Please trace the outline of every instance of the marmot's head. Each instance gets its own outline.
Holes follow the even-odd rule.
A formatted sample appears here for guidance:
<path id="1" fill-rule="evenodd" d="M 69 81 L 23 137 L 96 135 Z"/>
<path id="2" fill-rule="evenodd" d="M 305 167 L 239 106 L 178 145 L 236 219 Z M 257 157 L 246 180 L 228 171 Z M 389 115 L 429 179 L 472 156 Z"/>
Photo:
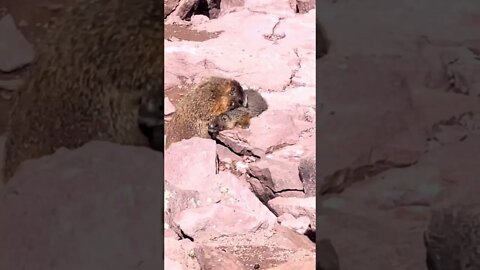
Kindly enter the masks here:
<path id="1" fill-rule="evenodd" d="M 232 79 L 228 79 L 215 77 L 209 79 L 213 82 L 213 95 L 214 93 L 213 99 L 215 103 L 211 109 L 210 114 L 214 116 L 217 116 L 223 113 L 234 109 L 243 106 L 246 102 L 246 95 L 242 87 L 238 81 Z"/>
<path id="2" fill-rule="evenodd" d="M 229 110 L 231 110 L 237 108 L 241 106 L 246 106 L 247 101 L 247 97 L 242 87 L 239 82 L 235 80 L 231 80 L 229 83 L 230 88 L 228 92 L 229 92 L 230 99 Z"/>
<path id="3" fill-rule="evenodd" d="M 234 128 L 234 121 L 231 121 L 231 116 L 227 114 L 229 113 L 223 113 L 211 121 L 208 126 L 208 130 L 209 134 L 213 137 L 216 137 L 220 131 Z"/>

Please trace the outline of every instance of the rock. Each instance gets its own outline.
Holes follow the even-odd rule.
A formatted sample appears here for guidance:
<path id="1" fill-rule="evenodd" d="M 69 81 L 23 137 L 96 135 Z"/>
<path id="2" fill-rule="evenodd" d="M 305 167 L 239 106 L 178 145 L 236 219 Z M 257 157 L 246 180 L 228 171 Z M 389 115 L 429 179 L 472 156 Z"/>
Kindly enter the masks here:
<path id="1" fill-rule="evenodd" d="M 316 5 L 314 0 L 289 0 L 289 3 L 292 9 L 297 13 L 303 14 L 306 13 L 315 8 Z"/>
<path id="2" fill-rule="evenodd" d="M 215 240 L 205 239 L 205 244 L 202 240 L 202 245 L 206 245 L 214 248 L 219 251 L 225 252 L 234 256 L 248 269 L 254 269 L 260 267 L 260 269 L 266 269 L 277 266 L 287 262 L 298 261 L 307 261 L 315 258 L 315 244 L 306 237 L 279 225 L 275 225 L 272 230 L 259 230 L 248 235 L 240 234 L 218 237 Z"/>
<path id="3" fill-rule="evenodd" d="M 170 259 L 171 258 L 165 257 L 164 260 L 165 266 L 164 264 L 165 269 L 181 270 L 185 270 L 180 263 Z"/>
<path id="4" fill-rule="evenodd" d="M 315 260 L 311 260 L 313 259 L 305 261 L 297 262 L 288 262 L 280 265 L 276 267 L 269 268 L 266 270 L 289 270 L 293 269 L 300 270 L 306 270 L 317 269 L 319 268 L 315 268 Z"/>
<path id="5" fill-rule="evenodd" d="M 254 213 L 244 213 L 240 207 L 231 206 L 227 206 L 219 204 L 215 204 L 207 206 L 184 210 L 176 216 L 174 221 L 178 224 L 183 232 L 187 235 L 193 238 L 197 237 L 199 232 L 206 231 L 213 236 L 218 235 L 226 235 L 240 233 L 252 233 L 261 228 L 265 228 L 269 225 L 260 217 L 256 217 Z"/>
<path id="6" fill-rule="evenodd" d="M 175 111 L 176 110 L 174 105 L 173 105 L 168 97 L 165 97 L 164 100 L 164 114 L 166 115 L 170 115 L 174 113 Z"/>
<path id="7" fill-rule="evenodd" d="M 271 208 L 275 210 L 278 215 L 281 215 L 285 213 L 288 213 L 296 217 L 306 216 L 310 219 L 313 230 L 315 230 L 316 224 L 316 211 L 315 213 L 316 205 L 316 197 L 300 198 L 294 198 L 276 197 L 268 202 L 268 204 Z"/>
<path id="8" fill-rule="evenodd" d="M 249 129 L 238 129 L 235 131 L 229 130 L 221 131 L 218 136 L 218 139 L 230 147 L 234 151 L 239 154 L 252 153 L 257 156 L 263 156 L 288 145 L 293 145 L 298 141 L 299 135 L 299 131 L 296 126 L 292 116 L 288 112 L 273 110 L 267 110 L 257 117 L 251 118 Z"/>
<path id="9" fill-rule="evenodd" d="M 241 160 L 241 157 L 231 151 L 231 150 L 224 146 L 220 144 L 217 144 L 217 153 L 219 160 L 224 162 L 231 163 L 232 161 L 236 161 Z"/>
<path id="10" fill-rule="evenodd" d="M 195 137 L 189 139 L 174 143 L 165 151 L 165 180 L 180 188 L 188 190 L 195 190 L 199 191 L 208 187 L 209 179 L 215 175 L 216 169 L 216 144 L 214 140 Z M 195 148 L 195 152 L 191 150 Z"/>
<path id="11" fill-rule="evenodd" d="M 195 249 L 195 254 L 202 269 L 223 269 L 242 270 L 246 270 L 245 266 L 237 259 L 233 256 L 224 250 L 219 250 L 215 248 L 207 246 L 202 246 Z"/>
<path id="12" fill-rule="evenodd" d="M 209 17 L 208 17 L 204 15 L 194 15 L 192 16 L 190 22 L 191 20 L 192 25 L 198 25 L 209 21 Z"/>
<path id="13" fill-rule="evenodd" d="M 259 229 L 269 228 L 276 223 L 276 218 L 255 196 L 250 190 L 247 184 L 241 181 L 231 173 L 221 172 L 217 175 L 213 176 L 203 189 L 197 202 L 198 207 L 185 210 L 175 216 L 174 220 L 180 227 L 184 233 L 196 239 L 205 235 L 218 234 L 230 234 L 242 232 L 254 232 Z"/>
<path id="14" fill-rule="evenodd" d="M 295 144 L 298 140 L 299 133 L 293 120 L 292 116 L 285 112 L 273 110 L 268 110 L 257 117 L 251 119 L 249 130 L 251 135 L 248 139 L 249 142 L 253 147 L 261 149 L 268 153 L 273 151 L 283 146 Z"/>
<path id="15" fill-rule="evenodd" d="M 11 15 L 4 15 L 0 20 L 0 36 L 2 37 L 0 40 L 0 71 L 5 72 L 11 72 L 15 70 L 31 63 L 34 59 L 35 55 L 33 47 L 25 38 L 22 34 L 17 28 Z"/>
<path id="16" fill-rule="evenodd" d="M 117 145 L 112 143 L 93 141 L 75 150 L 61 149 L 49 156 L 24 162 L 6 186 L 0 201 L 0 269 L 11 269 L 32 268 L 39 269 L 131 269 L 141 264 L 144 269 L 158 269 L 161 265 L 161 222 L 162 202 L 158 192 L 161 188 L 163 155 L 147 148 Z M 19 256 L 28 260 L 17 260 Z"/>
<path id="17" fill-rule="evenodd" d="M 339 180 L 344 184 L 331 184 L 341 188 L 330 188 L 330 193 L 339 192 L 354 182 L 365 178 L 367 174 L 362 176 L 357 174 L 368 172 L 377 174 L 387 167 L 407 166 L 416 162 L 426 149 L 426 136 L 416 109 L 412 104 L 410 94 L 412 90 L 404 75 L 397 74 L 408 74 L 407 63 L 385 56 L 371 58 L 364 56 L 357 55 L 349 57 L 347 61 L 331 56 L 321 59 L 330 62 L 324 66 L 317 66 L 328 79 L 320 81 L 318 87 L 326 90 L 320 92 L 323 105 L 317 118 L 317 125 L 329 132 L 320 132 L 317 139 L 321 144 L 320 151 L 316 154 L 317 161 L 320 165 L 318 179 L 336 178 L 335 174 L 346 173 L 348 180 Z M 323 67 L 337 65 L 334 69 L 327 70 Z M 355 75 L 353 70 L 363 70 Z M 348 151 L 338 151 L 338 149 L 348 149 Z M 352 91 L 347 89 L 357 89 Z"/>
<path id="18" fill-rule="evenodd" d="M 340 266 L 338 256 L 334 247 L 329 238 L 325 239 L 322 239 L 319 241 L 317 243 L 316 257 L 317 261 L 316 269 L 319 270 L 340 270 Z"/>
<path id="19" fill-rule="evenodd" d="M 298 172 L 297 166 L 288 162 L 280 160 L 276 160 L 264 159 L 250 164 L 248 171 L 251 175 L 260 180 L 261 183 L 276 193 L 279 194 L 284 191 L 290 191 L 294 190 L 299 191 L 303 191 L 303 186 L 300 180 Z"/>
<path id="20" fill-rule="evenodd" d="M 304 191 L 305 189 L 305 194 L 308 196 L 315 196 L 316 194 L 316 160 L 313 156 L 313 158 L 302 159 L 299 164 L 298 168 L 300 179 L 303 183 Z"/>
<path id="21" fill-rule="evenodd" d="M 222 0 L 220 3 L 220 16 L 225 14 L 231 12 L 237 8 L 241 7 L 245 5 L 245 0 Z"/>
<path id="22" fill-rule="evenodd" d="M 253 192 L 260 201 L 265 204 L 270 200 L 276 197 L 277 195 L 265 184 L 261 181 L 256 178 L 252 177 L 247 177 L 247 180 L 250 185 Z M 273 212 L 276 214 L 278 213 Z"/>
<path id="23" fill-rule="evenodd" d="M 280 216 L 278 221 L 279 221 L 281 225 L 293 230 L 297 232 L 297 233 L 304 234 L 308 230 L 311 223 L 310 219 L 308 217 L 302 216 L 298 218 L 296 218 L 291 215 L 287 213 L 281 215 L 284 216 L 288 214 L 290 216 L 284 217 L 282 219 L 282 221 L 280 221 Z"/>
<path id="24" fill-rule="evenodd" d="M 440 172 L 436 166 L 421 165 L 418 165 L 407 168 L 399 169 L 391 169 L 366 182 L 363 182 L 351 187 L 344 192 L 344 198 L 351 198 L 358 202 L 362 202 L 366 203 L 372 207 L 377 207 L 381 209 L 389 209 L 408 206 L 429 206 L 440 199 L 444 189 L 441 177 Z"/>
<path id="25" fill-rule="evenodd" d="M 443 185 L 443 193 L 441 197 L 451 202 L 474 202 L 478 196 L 477 190 L 478 182 L 478 176 L 480 172 L 480 168 L 476 165 L 475 161 L 480 157 L 480 153 L 472 150 L 480 147 L 480 135 L 473 135 L 468 138 L 460 142 L 454 144 L 450 144 L 425 154 L 419 164 L 427 166 L 434 166 L 439 170 Z"/>
<path id="26" fill-rule="evenodd" d="M 327 235 L 335 249 L 341 264 L 341 269 L 425 269 L 425 257 L 424 248 L 422 245 L 422 233 L 425 227 L 425 220 L 413 220 L 398 215 L 393 211 L 385 211 L 373 210 L 368 208 L 359 208 L 353 203 L 350 208 L 345 209 L 345 213 L 333 212 L 326 215 L 320 215 L 317 224 L 317 235 Z M 352 243 L 365 243 L 367 241 L 370 245 L 352 245 Z M 317 250 L 317 257 L 320 261 L 321 248 Z"/>
<path id="27" fill-rule="evenodd" d="M 173 221 L 175 215 L 186 209 L 196 207 L 199 199 L 199 192 L 191 190 L 184 190 L 172 185 L 167 181 L 165 181 L 164 190 L 164 222 L 178 234 L 181 235 L 180 229 L 176 225 Z"/>
<path id="28" fill-rule="evenodd" d="M 179 241 L 174 239 L 168 238 L 164 238 L 165 261 L 165 265 L 164 269 L 170 269 L 167 266 L 167 260 L 175 267 L 180 267 L 179 269 L 186 269 L 198 270 L 202 269 L 198 261 L 195 256 L 195 252 L 197 245 L 189 240 L 185 239 Z"/>
<path id="29" fill-rule="evenodd" d="M 300 78 L 295 78 L 296 84 L 310 84 L 315 78 L 311 63 L 315 56 L 314 14 L 306 14 L 296 18 L 288 6 L 288 1 L 280 1 L 287 6 L 280 14 L 273 11 L 273 7 L 278 1 L 262 1 L 261 3 L 245 1 L 245 5 L 232 12 L 224 14 L 217 19 L 213 19 L 199 25 L 192 26 L 193 30 L 205 33 L 210 37 L 203 41 L 200 47 L 197 42 L 165 42 L 165 69 L 170 71 L 166 73 L 166 82 L 170 72 L 180 78 L 200 78 L 204 76 L 214 75 L 232 76 L 250 88 L 265 91 L 283 92 L 289 86 L 293 70 L 298 69 L 298 61 L 305 61 L 307 73 L 302 73 Z M 263 36 L 272 34 L 272 28 L 278 22 L 280 16 L 284 17 L 278 27 L 288 21 L 288 29 L 282 29 L 282 33 L 288 31 L 285 38 L 277 40 L 280 47 L 268 40 Z M 311 93 L 315 94 L 315 85 L 311 85 L 309 93 L 300 87 L 295 89 L 289 98 L 301 99 L 310 98 Z M 295 53 L 294 49 L 299 47 L 299 56 Z M 242 27 L 238 27 L 238 21 L 242 21 Z M 265 52 L 272 52 L 267 58 Z M 311 57 L 310 63 L 304 59 Z M 246 44 L 245 40 L 250 40 Z M 313 95 L 313 105 L 315 100 Z"/>
<path id="30" fill-rule="evenodd" d="M 164 18 L 166 18 L 178 7 L 180 0 L 165 0 L 164 3 Z"/>
<path id="31" fill-rule="evenodd" d="M 455 93 L 477 97 L 480 95 L 480 82 L 476 75 L 480 70 L 480 65 L 478 62 L 478 56 L 469 49 L 464 47 L 459 47 L 455 48 L 452 48 L 444 53 L 442 56 L 447 77 L 449 80 L 450 86 L 447 91 L 451 91 Z"/>
<path id="32" fill-rule="evenodd" d="M 167 89 L 181 85 L 182 82 L 181 81 L 175 74 L 172 74 L 167 72 L 164 76 L 164 88 Z M 168 43 L 168 40 L 165 40 L 166 43 Z M 167 53 L 166 51 L 165 53 Z"/>
<path id="33" fill-rule="evenodd" d="M 277 243 L 282 245 L 281 246 L 290 248 L 294 250 L 302 250 L 315 251 L 316 247 L 314 243 L 308 239 L 308 237 L 293 230 L 285 227 L 276 225 L 275 227 L 275 234 L 278 238 L 272 237 Z M 277 239 L 281 237 L 281 240 Z"/>
<path id="34" fill-rule="evenodd" d="M 183 20 L 187 20 L 191 17 L 198 6 L 200 1 L 198 0 L 180 0 L 177 7 L 170 15 L 178 17 Z"/>
<path id="35" fill-rule="evenodd" d="M 439 124 L 435 125 L 432 131 L 431 138 L 436 143 L 441 146 L 448 144 L 459 142 L 465 139 L 469 135 L 467 129 L 458 124 Z"/>

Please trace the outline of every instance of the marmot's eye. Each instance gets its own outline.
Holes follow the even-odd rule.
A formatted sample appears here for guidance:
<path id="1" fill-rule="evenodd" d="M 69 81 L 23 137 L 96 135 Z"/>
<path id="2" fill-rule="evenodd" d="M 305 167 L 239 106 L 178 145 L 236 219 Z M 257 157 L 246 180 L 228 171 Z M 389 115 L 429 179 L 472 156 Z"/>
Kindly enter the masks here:
<path id="1" fill-rule="evenodd" d="M 222 119 L 223 121 L 227 121 L 228 119 L 229 118 L 225 115 L 222 115 Z"/>

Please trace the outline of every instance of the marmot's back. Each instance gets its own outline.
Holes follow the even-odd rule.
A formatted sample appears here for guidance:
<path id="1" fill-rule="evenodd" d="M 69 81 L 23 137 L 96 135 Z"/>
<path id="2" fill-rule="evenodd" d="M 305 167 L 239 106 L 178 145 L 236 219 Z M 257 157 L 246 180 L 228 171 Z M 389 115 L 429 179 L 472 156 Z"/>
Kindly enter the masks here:
<path id="1" fill-rule="evenodd" d="M 195 137 L 209 138 L 208 129 L 208 125 L 211 120 L 217 116 L 227 111 L 234 109 L 243 105 L 244 101 L 244 93 L 242 88 L 239 83 L 235 80 L 217 77 L 210 77 L 202 82 L 196 87 L 190 91 L 180 100 L 175 113 L 166 130 L 166 147 L 175 142 Z"/>
<path id="2" fill-rule="evenodd" d="M 443 270 L 458 269 L 467 270 L 480 269 L 480 257 L 478 251 L 480 244 L 480 205 L 467 205 L 457 205 L 436 210 L 432 214 L 429 224 L 424 236 L 424 240 L 427 251 L 427 262 L 429 270 Z"/>
<path id="3" fill-rule="evenodd" d="M 236 126 L 240 126 L 244 128 L 248 127 L 250 123 L 250 119 L 259 115 L 268 109 L 268 105 L 266 101 L 259 92 L 252 90 L 245 90 L 246 100 L 246 106 L 242 106 L 232 110 L 226 112 L 214 118 L 209 124 L 208 132 L 214 135 L 223 130 L 232 129 Z"/>
<path id="4" fill-rule="evenodd" d="M 37 49 L 39 57 L 32 67 L 28 81 L 24 88 L 20 90 L 15 104 L 12 110 L 6 146 L 6 155 L 4 169 L 6 180 L 12 175 L 20 163 L 26 160 L 53 153 L 59 147 L 76 148 L 91 140 L 106 140 L 122 144 L 143 145 L 147 144 L 137 125 L 138 107 L 141 98 L 155 91 L 163 91 L 163 20 L 162 7 L 153 0 L 101 0 L 78 2 L 63 15 L 54 27 L 47 33 L 46 42 Z"/>

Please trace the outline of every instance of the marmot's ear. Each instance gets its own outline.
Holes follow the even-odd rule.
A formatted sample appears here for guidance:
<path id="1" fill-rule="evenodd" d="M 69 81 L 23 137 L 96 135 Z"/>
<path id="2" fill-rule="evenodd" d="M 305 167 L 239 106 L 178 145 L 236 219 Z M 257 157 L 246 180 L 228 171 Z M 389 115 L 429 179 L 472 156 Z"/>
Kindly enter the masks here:
<path id="1" fill-rule="evenodd" d="M 243 95 L 244 93 L 243 105 L 242 103 L 243 107 L 248 107 L 248 96 L 244 91 Z"/>

